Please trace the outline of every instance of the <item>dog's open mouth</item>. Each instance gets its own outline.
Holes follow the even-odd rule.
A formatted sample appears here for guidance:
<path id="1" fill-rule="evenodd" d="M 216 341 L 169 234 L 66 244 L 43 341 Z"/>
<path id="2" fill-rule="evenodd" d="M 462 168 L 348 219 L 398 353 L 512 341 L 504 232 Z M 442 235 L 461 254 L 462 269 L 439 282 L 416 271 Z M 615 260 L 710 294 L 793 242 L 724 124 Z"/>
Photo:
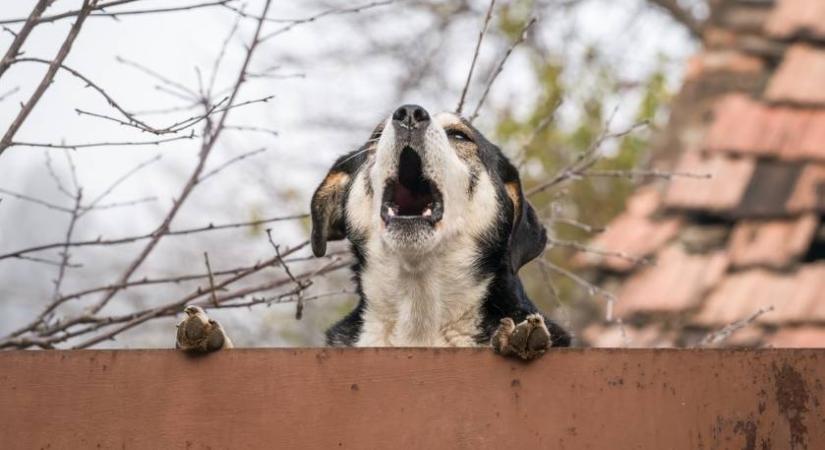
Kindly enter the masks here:
<path id="1" fill-rule="evenodd" d="M 388 180 L 385 187 L 382 199 L 381 216 L 386 224 L 398 221 L 418 221 L 433 225 L 440 221 L 443 215 L 443 201 L 441 193 L 433 182 L 424 176 L 420 157 L 411 147 L 405 147 L 400 155 L 398 175 Z"/>

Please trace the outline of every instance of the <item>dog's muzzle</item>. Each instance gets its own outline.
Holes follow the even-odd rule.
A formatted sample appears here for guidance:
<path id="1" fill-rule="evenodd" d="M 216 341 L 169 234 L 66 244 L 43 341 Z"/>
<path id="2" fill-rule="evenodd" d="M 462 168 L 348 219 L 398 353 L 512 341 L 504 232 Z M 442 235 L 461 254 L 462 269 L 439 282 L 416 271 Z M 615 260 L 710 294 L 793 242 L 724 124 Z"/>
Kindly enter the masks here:
<path id="1" fill-rule="evenodd" d="M 421 154 L 424 150 L 423 145 L 425 133 L 430 121 L 430 116 L 424 108 L 416 105 L 403 105 L 393 113 L 392 122 L 397 139 L 404 145 L 399 157 L 397 174 L 386 181 L 382 198 L 381 217 L 387 226 L 425 224 L 433 226 L 441 220 L 444 211 L 442 194 L 434 182 L 425 176 Z"/>

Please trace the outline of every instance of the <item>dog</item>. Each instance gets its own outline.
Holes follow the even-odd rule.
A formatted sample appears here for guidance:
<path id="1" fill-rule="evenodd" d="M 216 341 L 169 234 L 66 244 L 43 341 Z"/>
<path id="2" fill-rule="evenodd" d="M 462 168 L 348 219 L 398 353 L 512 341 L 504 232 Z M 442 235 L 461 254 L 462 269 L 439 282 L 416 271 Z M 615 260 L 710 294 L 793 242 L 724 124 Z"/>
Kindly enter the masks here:
<path id="1" fill-rule="evenodd" d="M 360 148 L 337 159 L 311 199 L 311 247 L 317 257 L 325 255 L 328 241 L 348 239 L 355 259 L 352 269 L 359 300 L 355 309 L 325 332 L 328 346 L 347 347 L 415 346 L 420 347 L 463 347 L 492 346 L 497 353 L 533 360 L 551 347 L 568 347 L 572 341 L 568 332 L 539 311 L 526 294 L 518 273 L 520 268 L 543 253 L 547 242 L 546 231 L 524 194 L 518 171 L 501 151 L 460 115 L 448 112 L 431 115 L 419 105 L 402 105 L 376 127 L 367 142 Z M 189 306 L 178 330 L 178 347 L 185 350 L 212 351 L 232 345 L 222 328 L 197 307 Z"/>

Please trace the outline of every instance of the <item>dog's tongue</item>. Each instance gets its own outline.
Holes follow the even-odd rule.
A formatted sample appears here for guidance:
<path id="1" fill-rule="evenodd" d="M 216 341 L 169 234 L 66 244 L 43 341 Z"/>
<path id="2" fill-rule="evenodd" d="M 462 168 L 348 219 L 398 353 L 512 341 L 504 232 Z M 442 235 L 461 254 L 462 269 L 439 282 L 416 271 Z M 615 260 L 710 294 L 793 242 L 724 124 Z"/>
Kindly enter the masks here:
<path id="1" fill-rule="evenodd" d="M 422 193 L 416 193 L 406 187 L 401 183 L 398 183 L 395 188 L 393 198 L 393 203 L 398 206 L 398 214 L 403 216 L 406 215 L 421 215 L 429 202 L 429 196 Z"/>

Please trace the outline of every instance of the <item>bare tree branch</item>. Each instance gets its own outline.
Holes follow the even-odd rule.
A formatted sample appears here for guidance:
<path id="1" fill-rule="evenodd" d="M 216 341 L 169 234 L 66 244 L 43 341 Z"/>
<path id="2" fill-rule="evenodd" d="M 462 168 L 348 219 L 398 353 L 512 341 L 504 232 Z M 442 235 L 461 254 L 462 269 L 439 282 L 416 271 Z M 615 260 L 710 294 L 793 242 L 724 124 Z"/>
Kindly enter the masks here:
<path id="1" fill-rule="evenodd" d="M 20 127 L 39 101 L 42 96 L 51 84 L 57 71 L 67 56 L 86 18 L 87 18 L 93 7 L 97 5 L 98 0 L 84 0 L 83 5 L 77 18 L 60 48 L 54 60 L 49 63 L 49 68 L 35 91 L 30 98 L 24 105 L 13 122 L 0 140 L 0 157 L 11 144 L 12 140 Z"/>
<path id="2" fill-rule="evenodd" d="M 0 79 L 10 66 L 12 60 L 17 57 L 23 44 L 27 39 L 30 33 L 37 23 L 40 17 L 53 0 L 38 0 L 36 4 L 20 31 L 14 34 L 14 39 L 1 60 L 0 58 Z"/>
<path id="3" fill-rule="evenodd" d="M 98 12 L 89 14 L 93 17 L 108 17 L 117 18 L 121 16 L 150 14 L 157 13 L 188 11 L 196 9 L 220 6 L 224 6 L 239 0 L 216 0 L 218 1 L 205 2 L 175 7 L 147 9 L 141 10 L 131 10 L 116 12 Z M 35 22 L 35 24 L 54 22 L 63 19 L 81 15 L 83 10 L 82 9 L 38 18 Z M 114 0 L 107 2 L 101 3 L 93 7 L 91 11 L 104 11 L 105 9 L 146 0 Z M 19 23 L 26 19 L 9 19 L 0 21 L 0 25 Z"/>
<path id="4" fill-rule="evenodd" d="M 503 69 L 506 62 L 514 49 L 525 40 L 530 29 L 536 22 L 537 18 L 531 18 L 524 26 L 517 40 L 512 43 L 503 56 L 487 83 L 481 97 L 478 102 L 472 114 L 469 118 L 469 122 L 473 122 L 477 117 L 481 108 L 486 100 L 492 85 L 495 81 Z"/>
<path id="5" fill-rule="evenodd" d="M 469 86 L 472 80 L 472 76 L 476 65 L 483 39 L 486 34 L 492 15 L 495 5 L 495 0 L 491 0 L 485 16 L 484 21 L 477 40 L 476 45 L 468 72 L 466 80 L 461 93 L 459 101 L 456 107 L 456 114 L 461 114 L 462 112 Z"/>
<path id="6" fill-rule="evenodd" d="M 169 230 L 163 233 L 164 236 L 179 236 L 221 230 L 246 227 L 255 227 L 276 222 L 302 219 L 309 216 L 306 214 L 298 214 L 296 215 L 284 216 L 244 222 L 240 222 L 217 225 L 211 223 L 205 226 L 198 227 L 179 230 Z M 110 239 L 105 239 L 101 237 L 91 240 L 68 242 L 69 247 L 102 246 L 106 246 L 128 244 L 144 240 L 151 239 L 157 235 L 160 231 L 157 230 L 141 235 Z M 67 243 L 57 243 L 45 244 L 5 253 L 0 255 L 0 260 L 11 258 L 18 258 L 27 254 L 61 247 Z M 65 208 L 55 205 L 50 205 L 59 208 L 63 212 L 70 212 L 69 208 Z"/>

